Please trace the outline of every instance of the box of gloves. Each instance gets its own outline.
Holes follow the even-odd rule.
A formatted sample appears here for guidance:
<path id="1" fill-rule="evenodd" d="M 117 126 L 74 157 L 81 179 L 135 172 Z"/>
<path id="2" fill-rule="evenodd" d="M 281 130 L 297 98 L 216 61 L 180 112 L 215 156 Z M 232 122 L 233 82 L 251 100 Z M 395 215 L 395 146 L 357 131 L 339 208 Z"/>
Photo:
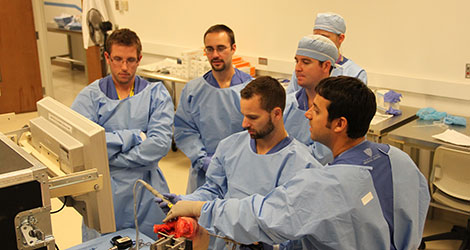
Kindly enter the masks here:
<path id="1" fill-rule="evenodd" d="M 399 103 L 401 100 L 402 95 L 393 91 L 394 90 L 383 89 L 379 89 L 375 91 L 376 95 L 377 108 L 383 111 L 394 110 L 400 110 L 400 105 Z"/>

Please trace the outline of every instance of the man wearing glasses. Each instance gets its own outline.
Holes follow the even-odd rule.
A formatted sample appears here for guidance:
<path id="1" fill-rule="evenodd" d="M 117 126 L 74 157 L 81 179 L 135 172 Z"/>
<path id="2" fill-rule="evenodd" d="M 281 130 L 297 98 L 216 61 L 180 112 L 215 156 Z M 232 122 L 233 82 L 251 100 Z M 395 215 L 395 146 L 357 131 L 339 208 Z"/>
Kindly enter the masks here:
<path id="1" fill-rule="evenodd" d="M 172 124 L 174 117 L 174 107 L 168 92 L 162 83 L 150 83 L 135 74 L 142 56 L 141 52 L 142 48 L 140 40 L 134 32 L 128 29 L 120 29 L 113 32 L 106 41 L 106 50 L 105 55 L 107 63 L 110 67 L 111 74 L 90 84 L 79 93 L 72 105 L 72 109 L 105 128 L 116 223 L 116 229 L 134 228 L 133 187 L 136 180 L 141 179 L 145 181 L 161 192 L 169 192 L 168 185 L 158 165 L 159 160 L 167 154 L 171 145 Z M 165 215 L 153 202 L 153 195 L 148 192 L 143 192 L 138 198 L 137 211 L 139 230 L 149 236 L 154 236 L 153 229 L 153 224 L 160 224 Z M 82 230 L 83 241 L 98 237 L 98 232 L 83 225 Z"/>
<path id="2" fill-rule="evenodd" d="M 232 65 L 232 57 L 236 50 L 234 34 L 230 28 L 221 24 L 210 27 L 204 34 L 204 50 L 213 69 L 200 77 L 188 82 L 182 91 L 175 117 L 175 132 L 174 136 L 177 147 L 183 151 L 190 160 L 192 164 L 189 175 L 187 193 L 191 193 L 205 183 L 206 170 L 219 142 L 226 137 L 232 134 L 243 130 L 242 125 L 243 116 L 240 112 L 240 90 L 251 80 L 251 76 L 236 69 Z"/>

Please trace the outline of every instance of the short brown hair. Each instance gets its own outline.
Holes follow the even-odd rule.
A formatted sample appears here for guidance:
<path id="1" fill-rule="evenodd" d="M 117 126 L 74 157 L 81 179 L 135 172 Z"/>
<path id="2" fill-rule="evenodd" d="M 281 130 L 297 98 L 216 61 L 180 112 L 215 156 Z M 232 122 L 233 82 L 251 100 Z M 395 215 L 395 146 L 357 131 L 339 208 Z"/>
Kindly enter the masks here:
<path id="1" fill-rule="evenodd" d="M 269 76 L 261 76 L 247 84 L 245 88 L 241 90 L 241 99 L 249 99 L 256 95 L 260 96 L 261 104 L 261 108 L 270 113 L 274 108 L 279 107 L 283 111 L 284 111 L 286 100 L 286 95 L 284 87 L 275 79 Z"/>
<path id="2" fill-rule="evenodd" d="M 107 38 L 106 43 L 106 50 L 108 54 L 111 54 L 111 48 L 113 44 L 115 44 L 125 46 L 136 46 L 137 53 L 137 57 L 138 59 L 141 54 L 142 48 L 141 42 L 137 34 L 129 29 L 123 28 L 125 29 L 120 29 L 113 31 L 111 35 Z"/>
<path id="3" fill-rule="evenodd" d="M 235 45 L 235 40 L 234 33 L 229 27 L 223 24 L 218 24 L 210 27 L 205 33 L 203 38 L 205 41 L 205 37 L 210 33 L 217 33 L 224 32 L 229 36 L 230 40 L 230 44 L 232 47 L 234 43 Z"/>

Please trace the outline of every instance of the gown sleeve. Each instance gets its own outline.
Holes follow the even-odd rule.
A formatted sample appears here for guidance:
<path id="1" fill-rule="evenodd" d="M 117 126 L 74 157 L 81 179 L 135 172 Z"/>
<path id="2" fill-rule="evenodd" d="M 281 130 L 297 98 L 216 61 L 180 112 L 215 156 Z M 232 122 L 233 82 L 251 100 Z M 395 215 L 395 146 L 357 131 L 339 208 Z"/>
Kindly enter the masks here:
<path id="1" fill-rule="evenodd" d="M 240 243 L 247 244 L 258 241 L 270 244 L 282 243 L 288 240 L 297 240 L 301 239 L 305 249 L 389 249 L 390 243 L 387 223 L 383 217 L 370 174 L 356 169 L 338 169 L 342 177 L 338 179 L 336 174 L 330 174 L 328 170 L 318 168 L 302 170 L 288 182 L 276 188 L 265 196 L 257 194 L 241 199 L 218 199 L 206 203 L 202 208 L 198 223 L 211 233 L 228 237 Z"/>
<path id="2" fill-rule="evenodd" d="M 175 132 L 174 136 L 175 142 L 178 148 L 184 152 L 187 157 L 191 160 L 192 166 L 198 169 L 202 168 L 204 162 L 204 158 L 208 155 L 207 154 L 205 147 L 202 141 L 200 131 L 196 123 L 193 118 L 193 114 L 191 112 L 191 106 L 193 97 L 191 96 L 189 83 L 183 90 L 181 94 L 180 100 L 175 116 Z"/>
<path id="3" fill-rule="evenodd" d="M 216 150 L 207 170 L 206 177 L 206 182 L 200 187 L 191 194 L 183 196 L 182 199 L 186 200 L 201 201 L 209 201 L 213 200 L 217 198 L 223 199 L 227 191 L 227 175 L 223 166 L 220 154 L 220 150 Z"/>
<path id="4" fill-rule="evenodd" d="M 152 94 L 150 115 L 149 115 L 141 110 L 135 110 L 135 112 L 140 112 L 144 115 L 148 115 L 149 119 L 146 134 L 147 138 L 127 151 L 123 151 L 109 159 L 109 164 L 118 167 L 130 168 L 151 165 L 158 161 L 167 154 L 171 146 L 172 123 L 174 116 L 174 107 L 169 94 L 162 84 L 154 89 Z M 133 134 L 134 138 L 137 135 Z"/>

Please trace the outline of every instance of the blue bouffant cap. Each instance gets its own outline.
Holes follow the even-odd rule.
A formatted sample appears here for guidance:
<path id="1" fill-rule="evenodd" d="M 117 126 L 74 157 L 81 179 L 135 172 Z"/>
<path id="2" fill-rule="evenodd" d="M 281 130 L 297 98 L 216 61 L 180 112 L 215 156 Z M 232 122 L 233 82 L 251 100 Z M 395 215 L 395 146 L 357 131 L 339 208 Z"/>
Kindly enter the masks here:
<path id="1" fill-rule="evenodd" d="M 319 13 L 316 18 L 314 28 L 314 30 L 323 30 L 334 33 L 338 35 L 340 34 L 344 34 L 346 31 L 346 27 L 344 19 L 340 15 L 333 13 Z"/>
<path id="2" fill-rule="evenodd" d="M 335 66 L 335 62 L 337 61 L 338 57 L 338 52 L 337 48 L 333 42 L 327 38 L 323 36 L 319 35 L 309 35 L 304 37 L 300 40 L 298 44 L 298 48 L 296 54 L 299 55 L 309 57 L 317 60 L 322 62 L 327 60 L 331 62 L 332 66 Z"/>

